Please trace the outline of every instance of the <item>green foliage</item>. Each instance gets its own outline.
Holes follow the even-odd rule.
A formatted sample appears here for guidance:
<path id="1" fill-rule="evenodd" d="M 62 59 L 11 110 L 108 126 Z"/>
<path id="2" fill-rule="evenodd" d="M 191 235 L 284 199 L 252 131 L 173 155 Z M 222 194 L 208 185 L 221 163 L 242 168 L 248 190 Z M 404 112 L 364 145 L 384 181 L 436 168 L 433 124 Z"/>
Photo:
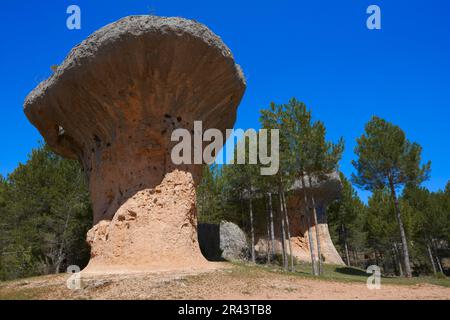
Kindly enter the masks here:
<path id="1" fill-rule="evenodd" d="M 402 197 L 402 204 L 411 212 L 413 227 L 411 232 L 414 241 L 415 253 L 415 257 L 417 264 L 426 265 L 429 272 L 432 270 L 428 249 L 429 246 L 433 256 L 438 260 L 440 254 L 448 254 L 449 252 L 443 248 L 443 244 L 448 244 L 450 239 L 450 195 L 443 191 L 431 192 L 424 188 L 412 185 L 408 185 L 404 190 Z"/>
<path id="2" fill-rule="evenodd" d="M 352 175 L 353 182 L 359 186 L 368 190 L 380 189 L 390 185 L 399 186 L 407 184 L 419 184 L 428 178 L 431 162 L 421 165 L 421 146 L 416 143 L 412 143 L 406 139 L 405 133 L 399 127 L 375 116 L 365 125 L 365 132 L 361 137 L 357 139 L 357 146 L 355 150 L 358 160 L 352 162 L 358 173 Z"/>
<path id="3" fill-rule="evenodd" d="M 250 229 L 250 223 L 248 214 L 249 200 L 252 196 L 252 204 L 255 209 L 254 216 L 256 217 L 264 212 L 260 209 L 264 204 L 262 199 L 254 195 L 260 192 L 262 187 L 262 181 L 259 171 L 259 166 L 246 163 L 247 164 L 226 165 L 219 167 L 216 165 L 204 166 L 202 180 L 197 189 L 197 205 L 199 216 L 199 221 L 205 223 L 219 223 L 223 220 L 234 222 L 245 229 Z M 248 161 L 248 144 L 246 141 L 246 157 Z"/>
<path id="4" fill-rule="evenodd" d="M 320 121 L 312 121 L 311 110 L 308 110 L 304 104 L 292 98 L 289 103 L 285 106 L 285 111 L 282 118 L 289 143 L 290 158 L 294 160 L 294 166 L 293 171 L 298 175 L 299 172 L 305 172 L 308 174 L 324 174 L 329 173 L 337 169 L 338 162 L 341 158 L 344 148 L 344 143 L 342 137 L 337 144 L 326 140 L 326 132 L 325 125 Z"/>
<path id="5" fill-rule="evenodd" d="M 396 188 L 406 185 L 418 185 L 428 178 L 431 166 L 431 162 L 421 165 L 421 146 L 406 139 L 405 133 L 398 127 L 380 118 L 374 116 L 365 126 L 365 132 L 361 137 L 357 139 L 357 146 L 355 150 L 358 160 L 352 162 L 358 173 L 352 175 L 353 182 L 359 186 L 375 192 L 384 188 L 389 188 L 394 207 L 394 212 L 398 225 L 401 241 L 403 263 L 405 267 L 405 275 L 410 278 L 412 275 L 407 237 L 403 221 L 408 210 L 403 210 L 403 217 L 396 193 Z"/>
<path id="6" fill-rule="evenodd" d="M 293 98 L 286 104 L 277 105 L 272 102 L 268 110 L 261 110 L 261 116 L 260 120 L 263 128 L 280 129 L 280 172 L 289 187 L 293 180 L 303 173 L 310 174 L 324 174 L 329 173 L 337 169 L 339 160 L 341 159 L 344 148 L 344 142 L 342 138 L 336 144 L 326 140 L 326 132 L 325 125 L 320 121 L 313 121 L 311 110 L 307 108 L 305 104 Z"/>
<path id="7" fill-rule="evenodd" d="M 421 148 L 418 144 L 409 142 L 401 128 L 374 116 L 365 128 L 365 132 L 357 141 L 356 154 L 359 160 L 353 161 L 356 171 L 351 180 L 359 187 L 373 191 L 367 206 L 362 203 L 351 183 L 341 174 L 343 186 L 341 198 L 330 205 L 327 210 L 330 234 L 343 256 L 345 245 L 352 254 L 349 259 L 364 268 L 373 255 L 382 263 L 385 271 L 397 269 L 394 252 L 396 246 L 402 246 L 392 188 L 403 191 L 398 203 L 402 221 L 411 251 L 411 258 L 416 273 L 431 273 L 431 264 L 427 250 L 429 246 L 436 262 L 449 254 L 448 245 L 450 241 L 450 181 L 442 191 L 432 192 L 418 186 L 429 176 L 431 163 L 421 164 Z M 73 264 L 83 267 L 89 259 L 89 250 L 85 240 L 86 232 L 90 228 L 92 216 L 88 191 L 81 168 L 76 161 L 66 160 L 54 154 L 44 145 L 32 151 L 27 162 L 18 166 L 7 178 L 0 176 L 0 280 L 57 272 Z M 197 189 L 197 206 L 200 222 L 218 223 L 224 219 L 240 225 L 246 232 L 250 231 L 249 199 L 252 199 L 255 232 L 260 235 L 266 234 L 268 220 L 266 194 L 272 192 L 274 200 L 273 207 L 276 220 L 281 218 L 278 192 L 285 192 L 289 197 L 291 184 L 302 175 L 321 175 L 338 169 L 344 146 L 342 138 L 336 144 L 326 140 L 326 129 L 321 121 L 313 121 L 311 110 L 298 100 L 292 98 L 288 103 L 279 105 L 272 103 L 268 109 L 261 111 L 260 123 L 264 129 L 280 129 L 280 170 L 275 176 L 261 176 L 259 165 L 248 164 L 248 140 L 243 141 L 246 145 L 246 165 L 204 166 L 202 179 Z"/>
<path id="8" fill-rule="evenodd" d="M 47 146 L 43 145 L 32 151 L 26 164 L 22 164 L 3 181 L 0 194 L 0 215 L 2 239 L 0 267 L 2 279 L 13 278 L 61 271 L 68 265 L 75 264 L 81 267 L 85 265 L 89 256 L 89 252 L 85 239 L 86 233 L 91 224 L 91 214 L 89 196 L 83 174 L 77 162 L 63 159 L 52 152 Z"/>
<path id="9" fill-rule="evenodd" d="M 219 223 L 223 220 L 230 221 L 239 224 L 242 222 L 242 214 L 239 202 L 235 201 L 236 197 L 236 189 L 233 189 L 227 179 L 231 179 L 228 172 L 225 167 L 219 167 L 214 164 L 210 166 L 206 165 L 203 168 L 203 174 L 202 179 L 197 189 L 197 208 L 200 223 Z"/>
<path id="10" fill-rule="evenodd" d="M 346 257 L 345 244 L 351 252 L 364 252 L 367 246 L 366 240 L 367 238 L 367 234 L 364 228 L 367 216 L 367 209 L 363 202 L 361 201 L 351 183 L 341 172 L 340 176 L 343 186 L 340 198 L 329 205 L 327 212 L 328 221 L 331 237 L 336 246 L 340 251 L 342 257 Z M 358 265 L 360 261 L 353 261 L 353 264 Z M 350 256 L 348 260 L 352 261 Z"/>
<path id="11" fill-rule="evenodd" d="M 367 238 L 369 246 L 377 251 L 382 252 L 390 250 L 392 242 L 399 242 L 398 230 L 398 226 L 395 218 L 393 202 L 389 192 L 385 189 L 377 189 L 369 199 L 368 202 L 366 222 L 365 228 L 367 233 Z"/>
<path id="12" fill-rule="evenodd" d="M 430 193 L 427 189 L 414 186 L 408 186 L 403 193 L 403 201 L 411 207 L 415 215 L 416 229 L 421 231 L 423 233 L 423 237 L 428 238 L 440 239 L 444 241 L 449 240 L 449 227 L 450 209 L 449 202 L 450 196 L 441 191 Z"/>
<path id="13" fill-rule="evenodd" d="M 245 164 L 225 165 L 215 174 L 207 172 L 199 187 L 198 196 L 198 205 L 201 209 L 199 215 L 201 221 L 218 222 L 219 217 L 225 217 L 229 220 L 230 215 L 236 218 L 241 216 L 240 227 L 251 225 L 243 229 L 257 230 L 260 235 L 267 233 L 268 215 L 268 207 L 265 200 L 268 193 L 272 193 L 274 197 L 274 215 L 276 220 L 285 219 L 286 215 L 277 202 L 282 194 L 289 196 L 292 192 L 291 187 L 295 180 L 306 174 L 322 175 L 336 170 L 343 151 L 344 144 L 342 139 L 336 144 L 326 140 L 326 132 L 324 124 L 319 121 L 312 122 L 311 112 L 304 104 L 293 98 L 286 104 L 278 105 L 272 102 L 269 108 L 261 111 L 260 123 L 264 129 L 275 129 L 279 130 L 280 143 L 279 148 L 279 169 L 276 175 L 270 176 L 264 176 L 260 174 L 260 166 L 256 164 L 249 164 L 249 143 L 245 137 L 241 142 L 246 146 Z M 214 210 L 218 213 L 211 215 L 206 212 Z M 241 214 L 230 214 L 230 210 Z M 211 198 L 222 200 L 217 202 Z M 253 210 L 249 209 L 251 203 Z M 244 214 L 251 211 L 249 215 Z"/>

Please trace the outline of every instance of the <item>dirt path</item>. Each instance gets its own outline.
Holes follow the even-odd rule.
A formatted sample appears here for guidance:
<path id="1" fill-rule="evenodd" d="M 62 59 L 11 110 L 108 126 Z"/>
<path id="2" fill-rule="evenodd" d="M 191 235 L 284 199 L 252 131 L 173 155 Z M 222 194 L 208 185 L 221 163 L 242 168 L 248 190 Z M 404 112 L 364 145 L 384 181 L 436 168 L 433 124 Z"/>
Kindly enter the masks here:
<path id="1" fill-rule="evenodd" d="M 381 290 L 368 290 L 365 283 L 318 280 L 255 269 L 255 268 L 234 267 L 225 269 L 212 271 L 205 273 L 172 271 L 148 274 L 130 274 L 98 276 L 83 279 L 83 289 L 71 290 L 66 287 L 67 274 L 40 277 L 14 281 L 0 284 L 0 299 L 12 298 L 29 299 L 302 299 L 443 299 L 450 300 L 450 288 L 427 284 L 411 285 L 382 285 Z"/>

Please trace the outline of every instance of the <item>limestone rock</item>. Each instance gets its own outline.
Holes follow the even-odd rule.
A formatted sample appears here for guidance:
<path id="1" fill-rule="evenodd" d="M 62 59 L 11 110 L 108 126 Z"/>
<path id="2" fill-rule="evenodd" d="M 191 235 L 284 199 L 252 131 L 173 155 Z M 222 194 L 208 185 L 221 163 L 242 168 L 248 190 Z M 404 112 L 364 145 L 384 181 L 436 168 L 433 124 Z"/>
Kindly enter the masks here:
<path id="1" fill-rule="evenodd" d="M 227 260 L 231 261 L 240 260 L 247 260 L 249 256 L 249 245 L 245 234 L 236 224 L 229 222 L 223 221 L 219 224 L 206 224 L 208 223 L 199 224 L 198 230 L 198 234 L 201 251 L 206 258 L 212 261 Z"/>
<path id="2" fill-rule="evenodd" d="M 305 177 L 305 188 L 300 180 L 296 181 L 290 191 L 294 194 L 288 198 L 287 204 L 293 255 L 300 261 L 311 262 L 308 233 L 308 223 L 310 222 L 312 226 L 313 241 L 315 249 L 317 250 L 316 236 L 316 227 L 318 228 L 321 247 L 321 253 L 324 263 L 333 264 L 344 265 L 344 262 L 335 248 L 329 233 L 326 217 L 326 208 L 330 202 L 339 198 L 342 186 L 338 172 L 318 177 L 312 175 L 310 184 L 309 177 Z M 318 226 L 315 225 L 312 217 L 305 213 L 304 208 L 304 201 L 305 189 L 308 196 L 312 194 L 315 197 Z M 263 230 L 258 233 L 255 249 L 261 257 L 267 254 L 267 246 L 271 244 L 267 240 L 267 231 Z M 274 246 L 275 252 L 281 254 L 282 248 L 280 238 L 280 223 L 279 214 L 275 212 L 274 222 L 275 240 Z M 274 204 L 274 210 L 279 209 Z"/>
<path id="3" fill-rule="evenodd" d="M 204 130 L 215 127 L 225 133 L 225 128 L 232 128 L 236 117 L 236 111 L 245 90 L 245 81 L 240 67 L 236 65 L 230 51 L 222 41 L 205 26 L 196 22 L 180 18 L 164 18 L 152 16 L 130 16 L 108 25 L 97 31 L 73 49 L 51 77 L 38 85 L 25 100 L 24 111 L 29 120 L 40 132 L 50 147 L 62 156 L 79 160 L 88 178 L 94 213 L 94 227 L 89 231 L 88 240 L 92 247 L 92 257 L 87 269 L 93 271 L 147 270 L 156 268 L 201 266 L 206 263 L 198 248 L 196 224 L 195 187 L 199 180 L 201 169 L 198 165 L 174 165 L 169 155 L 175 142 L 171 142 L 171 132 L 178 127 L 193 131 L 193 121 L 202 120 Z"/>
<path id="4" fill-rule="evenodd" d="M 309 176 L 307 176 L 303 179 L 304 185 L 301 179 L 297 179 L 294 183 L 292 189 L 295 190 L 299 197 L 303 197 L 305 190 L 310 194 L 313 194 L 318 201 L 322 203 L 328 203 L 339 198 L 342 189 L 342 185 L 338 171 L 333 172 L 328 174 L 324 174 L 319 176 L 315 175 L 311 176 L 311 180 Z"/>
<path id="5" fill-rule="evenodd" d="M 233 261 L 234 260 L 244 260 L 248 259 L 249 253 L 249 248 L 246 236 L 244 232 L 234 223 L 222 221 L 220 224 L 220 248 L 222 251 L 222 257 L 227 260 Z"/>

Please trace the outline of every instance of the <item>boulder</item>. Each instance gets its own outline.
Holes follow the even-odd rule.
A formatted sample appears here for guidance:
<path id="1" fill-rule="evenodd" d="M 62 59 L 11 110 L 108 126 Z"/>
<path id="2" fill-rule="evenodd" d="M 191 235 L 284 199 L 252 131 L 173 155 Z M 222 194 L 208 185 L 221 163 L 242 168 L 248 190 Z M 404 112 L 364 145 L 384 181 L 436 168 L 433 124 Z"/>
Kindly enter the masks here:
<path id="1" fill-rule="evenodd" d="M 245 233 L 236 224 L 229 222 L 223 221 L 219 224 L 212 224 L 200 223 L 198 229 L 198 234 L 201 251 L 206 258 L 211 261 L 228 260 L 228 261 L 247 260 L 249 256 L 249 245 Z"/>
<path id="2" fill-rule="evenodd" d="M 247 239 L 245 233 L 235 224 L 230 222 L 226 222 L 222 221 L 220 225 L 220 248 L 222 251 L 222 257 L 227 260 L 233 261 L 234 260 L 244 260 L 248 259 L 249 253 L 249 247 Z"/>

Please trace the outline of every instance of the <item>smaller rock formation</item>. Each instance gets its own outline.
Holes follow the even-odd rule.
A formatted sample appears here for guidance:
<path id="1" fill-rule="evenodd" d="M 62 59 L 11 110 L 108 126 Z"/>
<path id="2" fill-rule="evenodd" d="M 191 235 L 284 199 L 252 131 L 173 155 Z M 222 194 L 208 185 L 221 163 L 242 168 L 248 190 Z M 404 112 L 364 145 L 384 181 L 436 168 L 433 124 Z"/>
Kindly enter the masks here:
<path id="1" fill-rule="evenodd" d="M 236 224 L 229 222 L 223 221 L 219 224 L 214 224 L 200 223 L 198 226 L 198 235 L 199 245 L 202 253 L 208 260 L 212 261 L 229 260 L 227 261 L 247 260 L 249 256 L 249 245 L 245 234 Z"/>
<path id="2" fill-rule="evenodd" d="M 318 224 L 317 226 L 313 224 L 312 229 L 314 247 L 317 251 L 316 235 L 316 227 L 318 228 L 321 245 L 321 253 L 324 263 L 333 264 L 344 265 L 343 261 L 333 244 L 329 233 L 326 215 L 326 208 L 330 202 L 339 198 L 342 187 L 338 172 L 336 172 L 319 177 L 315 176 L 311 177 L 311 185 L 307 176 L 304 187 L 300 181 L 296 181 L 293 186 L 291 192 L 293 193 L 288 199 L 287 204 L 290 226 L 291 241 L 293 254 L 299 261 L 311 262 L 309 246 L 308 229 L 307 220 L 313 222 L 313 217 L 306 217 L 304 202 L 304 194 L 306 190 L 308 196 L 313 195 L 315 199 Z M 255 248 L 259 256 L 265 256 L 267 253 L 267 231 L 263 230 L 258 232 Z M 274 212 L 274 222 L 275 240 L 274 247 L 275 253 L 281 254 L 282 248 L 280 237 L 280 221 L 278 212 Z M 274 205 L 274 209 L 277 210 L 278 205 Z"/>

